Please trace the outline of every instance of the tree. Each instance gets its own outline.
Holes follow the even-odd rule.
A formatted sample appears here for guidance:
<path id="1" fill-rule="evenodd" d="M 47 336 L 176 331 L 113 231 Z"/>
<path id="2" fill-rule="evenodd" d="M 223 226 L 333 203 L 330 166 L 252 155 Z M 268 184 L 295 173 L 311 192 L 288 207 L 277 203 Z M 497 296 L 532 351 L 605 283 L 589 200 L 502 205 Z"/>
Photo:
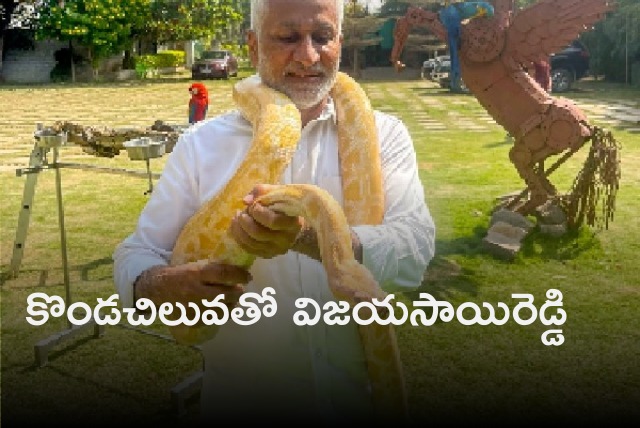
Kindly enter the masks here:
<path id="1" fill-rule="evenodd" d="M 35 2 L 32 0 L 28 1 L 8 0 L 0 3 L 0 30 L 4 34 L 5 31 L 13 27 L 26 28 L 30 25 L 32 19 L 34 18 L 32 4 Z"/>
<path id="2" fill-rule="evenodd" d="M 591 65 L 592 74 L 599 75 L 604 75 L 606 80 L 629 83 L 631 74 L 631 67 L 634 62 L 640 64 L 640 3 L 636 0 L 618 0 L 615 8 L 602 20 L 597 23 L 592 31 L 584 34 L 581 39 L 587 46 L 591 53 Z"/>
<path id="3" fill-rule="evenodd" d="M 32 49 L 34 36 L 32 28 L 34 19 L 37 17 L 35 11 L 36 10 L 34 6 L 35 0 L 7 0 L 0 3 L 0 51 L 4 59 L 4 47 L 7 46 L 12 48 L 27 49 Z M 0 60 L 0 70 L 2 63 Z"/>
<path id="4" fill-rule="evenodd" d="M 170 42 L 192 40 L 210 38 L 222 29 L 238 24 L 244 20 L 240 10 L 242 2 L 235 0 L 156 0 L 151 2 L 151 18 L 147 26 L 148 36 L 159 42 Z"/>
<path id="5" fill-rule="evenodd" d="M 37 35 L 38 39 L 51 38 L 68 41 L 73 59 L 73 41 L 87 48 L 89 53 L 89 59 L 94 70 L 94 77 L 97 72 L 97 67 L 102 59 L 121 51 L 130 43 L 132 33 L 135 29 L 143 27 L 149 18 L 149 0 L 130 0 L 126 1 L 104 0 L 48 0 L 40 11 L 40 18 L 37 25 Z M 72 60 L 72 80 L 76 80 Z"/>
<path id="6" fill-rule="evenodd" d="M 360 62 L 358 58 L 358 52 L 365 47 L 378 45 L 382 39 L 376 33 L 380 27 L 384 19 L 379 18 L 369 15 L 366 9 L 365 9 L 354 0 L 349 3 L 345 3 L 345 12 L 343 25 L 342 29 L 343 33 L 343 48 L 351 51 L 352 55 L 351 59 L 354 77 L 358 75 L 360 70 Z"/>

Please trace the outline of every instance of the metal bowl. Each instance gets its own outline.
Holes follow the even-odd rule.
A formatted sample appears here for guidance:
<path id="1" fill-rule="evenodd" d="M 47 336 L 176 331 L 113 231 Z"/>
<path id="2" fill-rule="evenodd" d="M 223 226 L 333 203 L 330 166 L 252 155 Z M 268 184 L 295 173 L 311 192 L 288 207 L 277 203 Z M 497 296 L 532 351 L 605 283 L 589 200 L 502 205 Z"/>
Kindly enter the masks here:
<path id="1" fill-rule="evenodd" d="M 123 145 L 127 151 L 128 155 L 131 160 L 143 160 L 164 156 L 166 143 L 165 141 L 155 141 L 148 137 L 142 137 L 136 139 L 130 140 L 123 143 Z"/>
<path id="2" fill-rule="evenodd" d="M 67 139 L 67 133 L 55 134 L 49 134 L 39 131 L 35 131 L 34 135 L 37 141 L 37 146 L 40 147 L 49 148 L 58 147 L 66 143 Z"/>

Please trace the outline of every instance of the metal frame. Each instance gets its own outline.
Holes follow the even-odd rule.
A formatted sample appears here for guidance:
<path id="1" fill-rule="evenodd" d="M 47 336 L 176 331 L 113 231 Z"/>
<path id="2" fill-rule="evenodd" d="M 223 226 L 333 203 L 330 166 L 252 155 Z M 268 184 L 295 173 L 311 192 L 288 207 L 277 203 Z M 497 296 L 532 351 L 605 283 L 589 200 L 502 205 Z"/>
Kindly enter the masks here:
<path id="1" fill-rule="evenodd" d="M 151 174 L 149 158 L 145 159 L 147 169 L 146 173 L 124 169 L 119 169 L 72 163 L 65 163 L 59 162 L 59 146 L 66 141 L 66 136 L 61 135 L 58 142 L 53 138 L 43 139 L 38 138 L 39 125 L 35 134 L 36 142 L 29 158 L 29 167 L 16 169 L 16 176 L 26 175 L 25 185 L 11 261 L 10 274 L 15 278 L 18 274 L 24 252 L 38 176 L 41 171 L 55 169 L 55 177 L 56 193 L 63 273 L 65 293 L 65 303 L 67 307 L 72 303 L 69 274 L 63 200 L 62 194 L 61 173 L 61 168 L 70 168 L 129 175 L 148 178 L 149 182 L 149 189 L 143 194 L 147 195 L 153 191 L 153 178 L 159 178 L 161 174 Z M 81 326 L 77 326 L 68 321 L 68 328 L 39 341 L 34 346 L 35 361 L 39 368 L 47 365 L 50 353 L 54 347 L 62 343 L 73 339 L 89 328 L 93 328 L 93 338 L 101 338 L 105 333 L 105 326 L 99 325 L 92 321 Z M 171 402 L 175 412 L 179 417 L 186 413 L 186 401 L 200 390 L 202 382 L 202 372 L 198 372 L 191 375 L 170 390 Z M 173 341 L 172 337 L 120 323 L 118 327 L 134 330 L 140 333 L 154 336 L 166 340 Z M 53 157 L 51 164 L 46 158 L 51 150 Z M 46 280 L 46 274 L 41 274 L 40 285 Z M 200 350 L 198 346 L 191 347 Z"/>

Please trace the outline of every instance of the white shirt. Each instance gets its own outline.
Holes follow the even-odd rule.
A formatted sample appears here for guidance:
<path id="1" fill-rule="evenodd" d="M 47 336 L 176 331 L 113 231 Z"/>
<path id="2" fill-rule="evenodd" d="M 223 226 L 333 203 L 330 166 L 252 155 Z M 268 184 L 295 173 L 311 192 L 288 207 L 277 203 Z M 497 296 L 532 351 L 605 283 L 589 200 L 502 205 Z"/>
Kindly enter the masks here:
<path id="1" fill-rule="evenodd" d="M 334 421 L 371 415 L 371 405 L 368 400 L 366 367 L 356 325 L 329 326 L 322 322 L 312 326 L 296 326 L 293 321 L 294 303 L 300 297 L 312 298 L 321 305 L 333 299 L 322 264 L 296 252 L 290 252 L 271 259 L 256 259 L 250 270 L 253 279 L 246 287 L 247 291 L 259 293 L 266 286 L 276 290 L 277 312 L 273 318 L 261 318 L 255 325 L 243 326 L 230 322 L 221 327 L 216 337 L 203 345 L 205 368 L 201 398 L 201 410 L 215 420 L 225 413 L 264 418 L 270 412 L 276 415 L 303 416 Z M 133 282 L 143 270 L 159 264 L 168 264 L 173 246 L 183 226 L 199 207 L 221 190 L 243 160 L 251 144 L 252 126 L 236 111 L 221 116 L 197 123 L 183 134 L 169 156 L 164 171 L 140 216 L 136 230 L 117 247 L 114 254 L 114 279 L 124 308 L 133 305 Z M 411 291 L 420 285 L 426 268 L 434 253 L 435 227 L 425 202 L 412 141 L 405 126 L 399 120 L 377 111 L 375 117 L 380 144 L 385 202 L 385 213 L 382 225 L 352 227 L 363 245 L 363 262 L 386 292 Z M 308 123 L 302 131 L 301 139 L 291 162 L 282 177 L 281 183 L 312 183 L 329 191 L 337 201 L 342 202 L 334 106 L 330 101 L 319 118 Z"/>

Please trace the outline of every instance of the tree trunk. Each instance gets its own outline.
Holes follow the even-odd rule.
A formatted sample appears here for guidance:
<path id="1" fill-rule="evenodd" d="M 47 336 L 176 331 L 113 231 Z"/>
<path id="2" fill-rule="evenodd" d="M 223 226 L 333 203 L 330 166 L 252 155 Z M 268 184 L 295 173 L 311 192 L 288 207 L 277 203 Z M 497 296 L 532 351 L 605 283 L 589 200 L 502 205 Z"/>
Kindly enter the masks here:
<path id="1" fill-rule="evenodd" d="M 353 76 L 354 78 L 359 77 L 358 75 L 359 71 L 358 60 L 358 47 L 356 46 L 353 51 Z"/>
<path id="2" fill-rule="evenodd" d="M 76 72 L 75 67 L 74 54 L 72 40 L 69 40 L 70 63 L 71 77 L 71 82 L 74 83 L 76 82 Z"/>
<path id="3" fill-rule="evenodd" d="M 89 49 L 89 54 L 88 52 L 89 60 L 89 64 L 91 64 L 91 72 L 92 70 L 91 77 L 91 81 L 95 81 L 98 76 L 98 68 L 99 64 L 95 63 L 93 57 L 94 57 L 93 50 L 94 49 Z"/>

